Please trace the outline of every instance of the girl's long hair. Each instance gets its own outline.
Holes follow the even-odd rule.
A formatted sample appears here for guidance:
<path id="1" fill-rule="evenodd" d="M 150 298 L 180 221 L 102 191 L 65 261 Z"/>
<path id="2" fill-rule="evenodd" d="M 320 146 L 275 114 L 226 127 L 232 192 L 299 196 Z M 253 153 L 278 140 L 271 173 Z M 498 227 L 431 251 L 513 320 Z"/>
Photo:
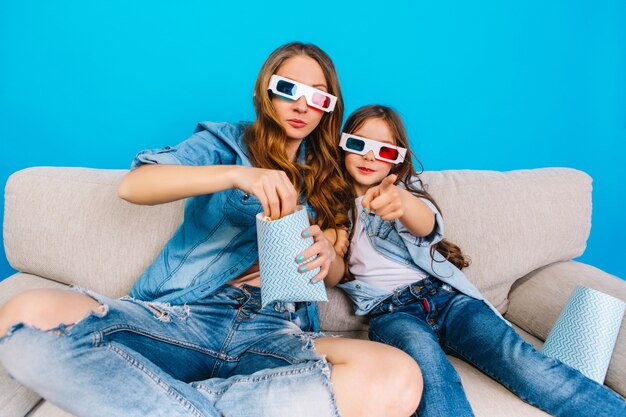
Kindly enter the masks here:
<path id="1" fill-rule="evenodd" d="M 244 139 L 250 154 L 252 165 L 259 168 L 283 170 L 300 194 L 302 201 L 308 201 L 317 215 L 317 223 L 322 229 L 347 226 L 348 219 L 344 204 L 350 193 L 350 186 L 339 166 L 341 157 L 337 144 L 343 116 L 343 102 L 336 71 L 333 63 L 327 54 L 315 45 L 292 42 L 284 45 L 273 51 L 263 64 L 255 83 L 253 101 L 256 113 L 256 120 L 246 128 Z M 306 56 L 315 60 L 322 68 L 328 87 L 328 92 L 338 98 L 334 111 L 323 115 L 319 124 L 306 139 L 306 153 L 304 165 L 289 161 L 285 151 L 288 138 L 271 103 L 271 93 L 267 89 L 270 78 L 286 60 L 296 56 Z"/>
<path id="2" fill-rule="evenodd" d="M 402 183 L 405 188 L 416 196 L 426 199 L 434 204 L 441 213 L 439 207 L 433 198 L 427 191 L 419 175 L 424 171 L 423 166 L 419 159 L 411 152 L 405 127 L 398 113 L 390 107 L 379 105 L 368 105 L 355 110 L 346 120 L 343 131 L 347 133 L 353 133 L 360 129 L 367 120 L 375 118 L 385 121 L 392 133 L 396 141 L 396 145 L 407 149 L 407 154 L 403 163 L 395 165 L 389 173 L 398 175 L 396 183 Z M 444 239 L 431 247 L 431 256 L 434 262 L 434 250 L 440 253 L 459 269 L 469 266 L 470 262 L 468 257 L 464 255 L 459 246 Z M 354 201 L 355 197 L 353 189 L 346 211 L 353 213 L 353 219 L 356 214 Z M 419 173 L 415 171 L 411 157 L 415 157 L 420 169 Z M 346 172 L 344 159 L 342 157 L 342 170 Z M 419 189 L 415 184 L 419 184 Z"/>

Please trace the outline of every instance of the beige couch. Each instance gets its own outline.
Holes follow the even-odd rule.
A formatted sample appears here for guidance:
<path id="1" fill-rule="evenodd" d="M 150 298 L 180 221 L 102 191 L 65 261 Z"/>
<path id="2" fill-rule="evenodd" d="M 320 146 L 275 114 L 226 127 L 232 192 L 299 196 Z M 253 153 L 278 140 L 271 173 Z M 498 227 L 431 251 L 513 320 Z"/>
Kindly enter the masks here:
<path id="1" fill-rule="evenodd" d="M 472 259 L 472 265 L 466 271 L 469 277 L 525 338 L 540 347 L 574 286 L 581 283 L 626 301 L 626 282 L 593 267 L 571 260 L 584 252 L 591 225 L 591 178 L 583 172 L 570 169 L 537 169 L 502 173 L 490 171 L 445 171 L 424 173 L 424 179 L 445 213 L 447 237 L 461 246 Z M 45 287 L 52 288 L 74 283 L 111 296 L 120 296 L 127 293 L 133 282 L 155 257 L 182 219 L 183 202 L 150 207 L 132 205 L 117 198 L 116 186 L 126 171 L 73 168 L 41 168 L 21 170 L 10 177 L 5 193 L 4 241 L 9 262 L 19 272 L 0 283 L 0 305 L 13 295 L 28 288 Z M 543 416 L 548 415 L 516 399 L 514 395 L 476 370 L 452 357 L 453 363 L 460 373 L 468 396 L 477 416 Z M 68 415 L 13 380 L 0 367 L 0 416 L 60 417 Z M 347 299 L 338 289 L 329 290 L 330 303 L 320 303 L 322 330 L 352 337 L 367 337 L 367 322 L 353 315 Z M 605 383 L 621 395 L 626 396 L 626 332 L 623 324 Z"/>

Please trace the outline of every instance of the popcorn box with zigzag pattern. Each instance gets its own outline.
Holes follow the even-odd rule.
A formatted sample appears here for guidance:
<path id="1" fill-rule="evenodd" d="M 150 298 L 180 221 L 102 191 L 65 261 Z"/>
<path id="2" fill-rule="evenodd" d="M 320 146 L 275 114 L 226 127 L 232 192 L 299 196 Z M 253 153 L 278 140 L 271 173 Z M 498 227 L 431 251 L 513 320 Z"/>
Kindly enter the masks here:
<path id="1" fill-rule="evenodd" d="M 303 238 L 301 233 L 310 226 L 307 211 L 304 206 L 298 206 L 294 213 L 276 220 L 268 220 L 260 212 L 256 217 L 257 237 L 259 252 L 259 259 L 262 305 L 265 306 L 274 301 L 296 302 L 305 301 L 328 301 L 323 281 L 313 283 L 309 282 L 319 271 L 319 267 L 305 272 L 298 272 L 299 265 L 305 265 L 316 257 L 310 258 L 299 264 L 296 261 L 296 257 L 313 244 L 313 237 Z"/>
<path id="2" fill-rule="evenodd" d="M 626 303 L 618 299 L 598 291 L 582 286 L 577 286 L 571 295 L 546 339 L 542 352 L 546 355 L 559 360 L 569 366 L 578 370 L 590 379 L 602 384 L 605 378 L 626 307 Z"/>

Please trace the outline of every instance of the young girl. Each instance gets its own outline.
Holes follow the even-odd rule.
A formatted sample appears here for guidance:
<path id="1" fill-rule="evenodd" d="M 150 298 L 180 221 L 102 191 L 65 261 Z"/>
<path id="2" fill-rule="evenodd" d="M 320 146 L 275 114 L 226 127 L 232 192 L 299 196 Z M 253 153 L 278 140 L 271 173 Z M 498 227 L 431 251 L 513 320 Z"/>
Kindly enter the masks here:
<path id="1" fill-rule="evenodd" d="M 445 356 L 452 354 L 473 365 L 508 388 L 524 400 L 556 416 L 626 416 L 626 401 L 616 394 L 556 360 L 544 356 L 523 340 L 460 271 L 469 264 L 459 247 L 442 239 L 443 220 L 435 202 L 425 190 L 413 167 L 404 126 L 398 114 L 388 107 L 373 105 L 357 109 L 346 121 L 340 143 L 344 152 L 344 169 L 352 180 L 354 196 L 350 208 L 354 218 L 348 255 L 350 281 L 338 285 L 352 298 L 357 315 L 370 315 L 369 332 L 370 339 L 398 347 L 412 356 L 421 368 L 424 382 L 423 398 L 417 411 L 419 416 L 473 416 L 457 373 Z"/>
<path id="2" fill-rule="evenodd" d="M 342 121 L 342 100 L 335 69 L 329 57 L 314 45 L 291 43 L 276 49 L 263 64 L 253 92 L 257 119 L 250 125 L 202 122 L 193 136 L 176 146 L 140 152 L 133 162 L 132 169 L 119 186 L 119 196 L 133 203 L 153 205 L 187 198 L 184 221 L 169 242 L 132 288 L 130 297 L 113 299 L 84 290 L 34 290 L 14 297 L 0 311 L 0 361 L 13 377 L 54 403 L 79 416 L 275 416 L 284 415 L 317 416 L 408 416 L 420 400 L 410 392 L 420 390 L 419 370 L 412 359 L 402 352 L 379 343 L 319 337 L 313 342 L 317 319 L 315 303 L 276 302 L 261 308 L 255 215 L 261 211 L 275 219 L 292 212 L 298 203 L 306 206 L 316 223 L 302 233 L 313 238 L 315 243 L 292 261 L 299 271 L 321 267 L 316 279 L 333 286 L 343 274 L 344 264 L 321 229 L 333 230 L 347 222 L 342 200 L 350 191 L 337 166 L 339 152 L 334 143 Z M 304 266 L 300 263 L 314 255 L 318 258 Z M 400 376 L 391 375 L 384 367 L 391 366 Z"/>

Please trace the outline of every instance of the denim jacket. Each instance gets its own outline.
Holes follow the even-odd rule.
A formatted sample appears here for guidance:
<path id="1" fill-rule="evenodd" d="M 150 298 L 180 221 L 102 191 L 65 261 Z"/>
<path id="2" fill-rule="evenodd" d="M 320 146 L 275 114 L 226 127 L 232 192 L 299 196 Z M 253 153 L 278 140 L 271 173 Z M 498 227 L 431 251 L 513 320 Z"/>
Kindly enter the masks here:
<path id="1" fill-rule="evenodd" d="M 433 212 L 435 216 L 435 228 L 428 236 L 420 237 L 414 235 L 397 219 L 390 221 L 384 221 L 373 212 L 366 213 L 360 213 L 361 218 L 372 246 L 381 254 L 390 260 L 403 264 L 407 267 L 430 275 L 455 288 L 460 292 L 476 299 L 482 300 L 501 318 L 501 314 L 482 295 L 478 289 L 472 284 L 462 272 L 438 252 L 434 250 L 434 261 L 431 255 L 431 246 L 442 240 L 444 231 L 443 218 L 434 205 L 426 199 L 420 198 Z M 354 304 L 356 315 L 366 315 L 377 305 L 390 295 L 389 291 L 358 280 L 354 280 L 337 285 L 349 295 Z"/>
<path id="2" fill-rule="evenodd" d="M 258 199 L 237 189 L 229 189 L 220 192 L 187 198 L 185 206 L 184 220 L 158 256 L 139 278 L 131 289 L 130 295 L 138 299 L 181 304 L 193 302 L 216 291 L 219 287 L 238 276 L 258 261 L 258 252 L 255 215 L 263 210 Z M 211 165 L 233 165 L 252 166 L 243 140 L 244 124 L 201 122 L 191 137 L 176 146 L 140 151 L 132 162 L 131 170 L 146 164 Z M 317 312 L 315 303 L 309 303 L 309 318 L 316 324 Z M 298 150 L 298 161 L 304 161 L 306 139 Z M 304 203 L 310 216 L 316 217 L 310 206 Z"/>

